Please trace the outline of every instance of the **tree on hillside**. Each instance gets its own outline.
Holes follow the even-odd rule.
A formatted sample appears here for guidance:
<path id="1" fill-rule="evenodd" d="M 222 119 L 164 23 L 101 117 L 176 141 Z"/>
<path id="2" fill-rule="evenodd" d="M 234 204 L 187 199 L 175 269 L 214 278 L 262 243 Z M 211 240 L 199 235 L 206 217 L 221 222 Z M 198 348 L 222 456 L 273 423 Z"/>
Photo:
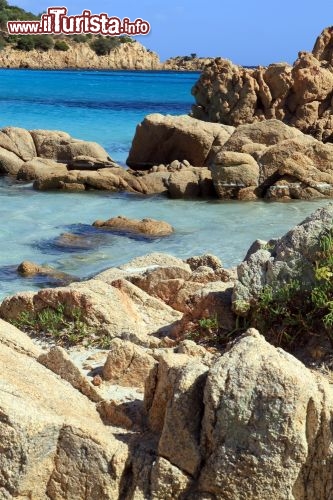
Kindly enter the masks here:
<path id="1" fill-rule="evenodd" d="M 19 37 L 17 41 L 16 48 L 19 50 L 25 51 L 29 51 L 33 50 L 35 45 L 34 38 L 32 35 L 24 35 L 26 36 Z"/>
<path id="2" fill-rule="evenodd" d="M 119 38 L 115 37 L 99 37 L 97 38 L 91 42 L 90 46 L 95 52 L 98 56 L 106 55 L 110 53 L 113 49 L 119 46 L 120 42 Z"/>
<path id="3" fill-rule="evenodd" d="M 64 40 L 57 40 L 55 43 L 54 48 L 55 50 L 60 51 L 68 51 L 70 47 L 69 46 Z"/>
<path id="4" fill-rule="evenodd" d="M 54 42 L 53 38 L 49 35 L 44 34 L 46 35 L 40 35 L 34 36 L 34 42 L 35 48 L 43 51 L 47 51 L 52 48 L 53 48 L 54 44 Z"/>

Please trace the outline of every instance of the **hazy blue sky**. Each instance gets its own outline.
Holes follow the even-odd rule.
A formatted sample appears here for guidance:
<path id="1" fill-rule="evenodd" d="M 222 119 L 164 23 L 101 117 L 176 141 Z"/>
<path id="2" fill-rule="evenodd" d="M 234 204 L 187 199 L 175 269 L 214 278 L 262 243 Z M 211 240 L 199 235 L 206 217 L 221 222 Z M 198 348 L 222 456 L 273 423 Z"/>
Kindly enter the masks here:
<path id="1" fill-rule="evenodd" d="M 85 0 L 71 0 L 68 4 L 50 0 L 55 3 L 51 4 L 46 0 L 9 0 L 9 4 L 15 4 L 36 13 L 40 12 L 50 6 L 66 5 L 70 14 L 80 14 L 84 8 L 92 10 L 95 14 L 106 11 L 109 15 L 133 19 L 140 17 L 150 22 L 152 27 L 150 35 L 138 37 L 140 41 L 149 48 L 158 52 L 162 60 L 172 56 L 189 54 L 195 52 L 201 56 L 219 56 L 230 59 L 237 64 L 252 65 L 283 61 L 292 62 L 296 59 L 299 50 L 311 50 L 317 35 L 326 27 L 333 24 L 333 0 L 310 1 L 306 0 L 277 0 L 273 3 L 268 0 L 201 0 L 167 0 L 163 3 L 156 0 L 125 0 L 121 1 Z"/>

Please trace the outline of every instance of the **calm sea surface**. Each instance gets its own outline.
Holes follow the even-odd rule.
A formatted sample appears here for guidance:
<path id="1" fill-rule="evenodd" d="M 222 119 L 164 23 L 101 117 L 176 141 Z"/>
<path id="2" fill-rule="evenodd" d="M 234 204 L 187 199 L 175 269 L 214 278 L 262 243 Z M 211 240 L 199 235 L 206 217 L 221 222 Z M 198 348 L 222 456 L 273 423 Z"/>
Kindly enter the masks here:
<path id="1" fill-rule="evenodd" d="M 25 259 L 48 265 L 83 278 L 109 267 L 123 263 L 136 256 L 155 251 L 168 252 L 181 257 L 208 252 L 218 255 L 227 266 L 235 265 L 242 259 L 252 241 L 257 238 L 266 239 L 279 236 L 318 207 L 325 205 L 329 201 L 277 203 L 256 202 L 178 201 L 157 197 L 140 197 L 131 195 L 100 192 L 81 193 L 35 192 L 30 185 L 14 184 L 0 177 L 0 298 L 17 291 L 46 286 L 47 282 L 18 278 L 14 268 Z M 32 129 L 54 129 L 67 131 L 76 138 L 96 141 L 103 145 L 115 160 L 121 163 L 125 162 L 136 125 L 149 113 L 180 114 L 189 113 L 193 100 L 190 91 L 199 74 L 187 73 L 147 72 L 55 71 L 0 70 L 0 127 L 11 125 Z M 92 231 L 91 224 L 95 220 L 117 215 L 124 215 L 137 218 L 148 217 L 165 220 L 174 225 L 176 232 L 171 237 L 149 241 L 118 236 Z M 58 236 L 66 232 L 85 235 L 89 243 L 87 248 L 67 248 L 59 244 Z"/>

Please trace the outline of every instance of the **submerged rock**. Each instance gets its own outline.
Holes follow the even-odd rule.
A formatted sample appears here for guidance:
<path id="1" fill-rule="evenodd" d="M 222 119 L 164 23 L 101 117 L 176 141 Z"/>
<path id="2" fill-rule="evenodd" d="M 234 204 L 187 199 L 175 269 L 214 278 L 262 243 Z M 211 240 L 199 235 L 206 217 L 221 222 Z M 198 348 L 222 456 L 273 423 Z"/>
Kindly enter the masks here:
<path id="1" fill-rule="evenodd" d="M 23 261 L 17 268 L 17 273 L 24 277 L 29 278 L 37 276 L 44 276 L 53 280 L 59 284 L 63 284 L 63 285 L 71 283 L 74 281 L 79 281 L 79 278 L 47 266 L 41 266 L 35 263 L 28 261 Z"/>
<path id="2" fill-rule="evenodd" d="M 74 251 L 86 250 L 90 250 L 96 248 L 102 241 L 99 235 L 95 234 L 78 234 L 67 232 L 61 234 L 56 238 L 52 242 L 54 246 L 60 249 Z"/>
<path id="3" fill-rule="evenodd" d="M 105 229 L 109 231 L 125 233 L 132 233 L 137 235 L 152 236 L 156 237 L 167 236 L 173 233 L 174 231 L 173 227 L 169 224 L 165 222 L 147 218 L 140 220 L 132 219 L 122 216 L 117 216 L 119 217 L 112 218 L 106 221 L 95 221 L 93 226 L 101 229 Z"/>

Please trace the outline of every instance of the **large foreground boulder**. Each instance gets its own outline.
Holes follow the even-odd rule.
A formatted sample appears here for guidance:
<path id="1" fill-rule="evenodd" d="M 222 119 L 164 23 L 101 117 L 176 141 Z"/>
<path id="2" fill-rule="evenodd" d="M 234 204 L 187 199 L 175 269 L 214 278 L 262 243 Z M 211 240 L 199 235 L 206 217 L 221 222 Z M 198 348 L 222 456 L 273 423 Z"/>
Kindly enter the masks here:
<path id="1" fill-rule="evenodd" d="M 249 498 L 274 498 L 283 500 L 292 497 L 296 499 L 313 498 L 324 499 L 329 498 L 332 481 L 331 469 L 333 464 L 331 423 L 333 414 L 332 388 L 325 380 L 313 374 L 300 363 L 281 350 L 276 350 L 254 331 L 250 330 L 247 335 L 230 349 L 209 372 L 204 392 L 205 407 L 200 441 L 204 465 L 198 481 L 200 489 L 217 497 L 231 500 L 238 497 Z"/>
<path id="2" fill-rule="evenodd" d="M 0 351 L 1 366 L 6 367 L 2 374 L 0 385 L 0 410 L 1 414 L 0 431 L 1 454 L 0 461 L 0 497 L 4 499 L 18 498 L 87 499 L 116 499 L 121 497 L 121 472 L 124 467 L 128 453 L 126 444 L 115 436 L 111 428 L 104 426 L 94 405 L 83 395 L 35 360 L 36 347 L 28 345 L 28 339 L 24 339 L 24 334 L 16 330 L 16 340 L 13 344 L 9 325 L 1 321 L 0 328 L 2 341 Z"/>
<path id="3" fill-rule="evenodd" d="M 279 500 L 313 498 L 325 500 L 329 498 L 333 479 L 331 473 L 333 463 L 332 440 L 333 393 L 329 384 L 322 376 L 314 374 L 293 357 L 267 343 L 256 330 L 251 329 L 209 368 L 198 361 L 182 355 L 165 355 L 160 360 L 157 372 L 153 372 L 147 382 L 145 400 L 151 427 L 159 436 L 158 453 L 191 479 L 191 493 L 184 498 L 213 498 L 233 500 L 237 498 L 261 499 L 274 498 Z M 163 483 L 163 476 L 157 481 Z"/>

